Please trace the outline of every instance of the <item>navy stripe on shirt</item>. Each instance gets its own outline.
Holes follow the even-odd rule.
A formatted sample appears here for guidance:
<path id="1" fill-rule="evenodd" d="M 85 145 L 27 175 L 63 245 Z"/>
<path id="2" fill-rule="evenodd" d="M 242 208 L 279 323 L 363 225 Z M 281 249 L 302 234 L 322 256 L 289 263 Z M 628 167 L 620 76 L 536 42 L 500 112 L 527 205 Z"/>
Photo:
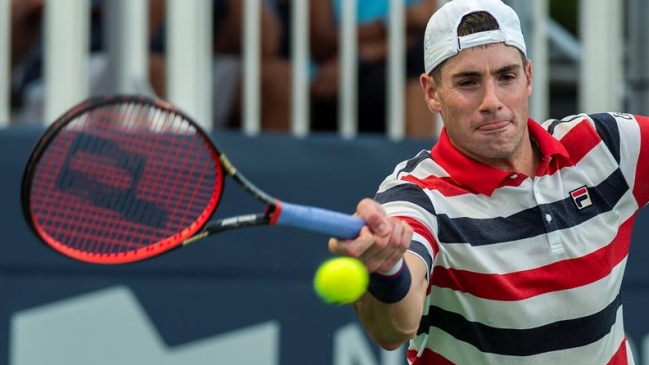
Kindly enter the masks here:
<path id="1" fill-rule="evenodd" d="M 432 262 L 433 260 L 431 255 L 427 249 L 426 248 L 425 244 L 417 241 L 412 240 L 409 250 L 410 251 L 416 254 L 421 257 L 426 264 L 429 271 L 432 269 Z"/>
<path id="2" fill-rule="evenodd" d="M 415 157 L 411 159 L 406 162 L 406 166 L 398 172 L 397 176 L 402 173 L 409 173 L 415 170 L 416 167 L 423 161 L 431 158 L 430 151 L 422 150 Z"/>
<path id="3" fill-rule="evenodd" d="M 615 159 L 618 164 L 620 163 L 620 132 L 615 118 L 610 113 L 602 113 L 590 115 L 591 119 L 594 121 L 596 130 Z"/>
<path id="4" fill-rule="evenodd" d="M 622 304 L 620 293 L 603 310 L 588 316 L 567 320 L 563 320 L 538 327 L 526 329 L 517 329 L 497 328 L 480 323 L 470 321 L 461 315 L 435 306 L 431 306 L 427 315 L 423 316 L 417 334 L 428 333 L 430 327 L 436 327 L 461 341 L 466 342 L 476 347 L 482 352 L 513 356 L 529 356 L 554 351 L 569 349 L 584 346 L 596 342 L 607 335 L 616 321 L 617 312 Z"/>
<path id="5" fill-rule="evenodd" d="M 404 202 L 409 202 L 421 207 L 431 214 L 435 215 L 435 209 L 430 199 L 422 189 L 414 184 L 407 183 L 405 184 L 400 184 L 384 191 L 376 194 L 375 200 L 381 204 L 397 201 Z"/>
<path id="6" fill-rule="evenodd" d="M 628 185 L 621 172 L 618 168 L 605 180 L 597 186 L 587 188 L 593 205 L 587 208 L 579 210 L 570 196 L 562 200 L 548 204 L 544 204 L 524 210 L 507 217 L 499 217 L 484 219 L 478 219 L 462 217 L 458 218 L 450 218 L 445 214 L 438 214 L 439 240 L 443 243 L 468 243 L 474 246 L 488 245 L 534 237 L 543 234 L 576 226 L 600 214 L 611 211 L 616 204 L 629 189 Z M 543 218 L 548 213 L 554 218 L 551 223 L 546 222 Z"/>

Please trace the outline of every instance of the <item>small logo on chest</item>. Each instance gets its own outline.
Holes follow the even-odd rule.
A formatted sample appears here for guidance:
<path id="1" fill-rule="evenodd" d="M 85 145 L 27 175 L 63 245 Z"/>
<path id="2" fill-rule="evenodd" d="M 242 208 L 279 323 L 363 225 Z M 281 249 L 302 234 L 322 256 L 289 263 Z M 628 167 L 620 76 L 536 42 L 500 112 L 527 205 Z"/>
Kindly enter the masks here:
<path id="1" fill-rule="evenodd" d="M 575 204 L 579 210 L 586 208 L 592 205 L 592 201 L 589 194 L 587 186 L 583 186 L 570 192 L 570 196 L 571 196 Z"/>

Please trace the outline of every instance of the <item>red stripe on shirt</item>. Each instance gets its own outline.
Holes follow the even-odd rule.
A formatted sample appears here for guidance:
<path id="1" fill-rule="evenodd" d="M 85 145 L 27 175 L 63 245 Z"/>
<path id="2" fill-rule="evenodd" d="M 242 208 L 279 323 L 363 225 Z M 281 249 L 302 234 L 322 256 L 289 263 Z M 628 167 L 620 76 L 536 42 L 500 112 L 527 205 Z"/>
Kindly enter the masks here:
<path id="1" fill-rule="evenodd" d="M 433 257 L 432 258 L 433 262 L 436 255 L 439 250 L 438 243 L 425 225 L 418 221 L 410 217 L 399 216 L 398 218 L 408 223 L 412 227 L 414 232 L 420 234 L 427 242 L 433 253 Z M 427 288 L 426 295 L 430 294 L 432 286 L 428 285 Z M 431 269 L 431 276 L 428 277 L 429 282 L 431 281 L 432 271 Z"/>
<path id="2" fill-rule="evenodd" d="M 638 202 L 639 206 L 644 206 L 649 200 L 649 141 L 643 139 L 643 136 L 649 136 L 649 117 L 635 116 L 638 121 L 640 132 L 640 149 L 637 162 L 635 180 L 633 188 L 633 192 L 634 196 Z"/>
<path id="3" fill-rule="evenodd" d="M 421 357 L 417 357 L 417 350 L 413 349 L 407 349 L 407 360 L 413 365 L 455 365 L 454 363 L 441 355 L 427 348 L 423 352 Z M 626 339 L 621 344 L 617 351 L 606 365 L 628 365 L 628 357 L 626 349 Z"/>
<path id="4" fill-rule="evenodd" d="M 626 337 L 616 352 L 607 364 L 608 365 L 628 365 L 628 357 L 626 349 Z"/>
<path id="5" fill-rule="evenodd" d="M 417 357 L 417 351 L 409 349 L 407 352 L 407 358 L 412 365 L 455 365 L 455 364 L 441 355 L 427 348 L 423 352 L 421 357 Z"/>
<path id="6" fill-rule="evenodd" d="M 443 196 L 449 197 L 463 195 L 470 193 L 475 194 L 478 192 L 470 190 L 466 187 L 459 187 L 456 182 L 449 178 L 443 178 L 432 175 L 422 179 L 420 179 L 412 175 L 405 175 L 400 180 L 406 181 L 414 184 L 423 189 L 434 190 L 438 190 Z"/>
<path id="7" fill-rule="evenodd" d="M 437 242 L 427 227 L 422 223 L 415 219 L 410 217 L 398 216 L 398 218 L 407 223 L 412 227 L 414 232 L 420 235 L 426 239 L 433 253 L 433 261 L 438 251 L 439 250 Z"/>
<path id="8" fill-rule="evenodd" d="M 568 150 L 572 161 L 576 163 L 579 161 L 591 151 L 597 144 L 601 143 L 601 138 L 591 123 L 584 121 L 576 125 L 561 138 L 561 143 L 565 146 L 570 146 Z M 567 166 L 557 166 L 559 169 Z"/>
<path id="9" fill-rule="evenodd" d="M 432 275 L 433 285 L 471 294 L 478 297 L 492 300 L 513 301 L 526 299 L 542 294 L 584 286 L 607 276 L 615 266 L 627 257 L 631 238 L 633 218 L 621 225 L 617 237 L 608 245 L 596 251 L 582 257 L 561 261 L 533 269 L 505 274 L 487 274 L 436 266 Z"/>

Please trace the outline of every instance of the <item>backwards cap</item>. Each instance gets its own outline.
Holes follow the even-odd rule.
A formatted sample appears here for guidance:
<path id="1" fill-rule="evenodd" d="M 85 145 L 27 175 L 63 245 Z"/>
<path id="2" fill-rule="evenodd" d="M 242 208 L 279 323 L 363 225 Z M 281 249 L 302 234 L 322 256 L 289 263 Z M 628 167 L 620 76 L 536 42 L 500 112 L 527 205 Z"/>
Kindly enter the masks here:
<path id="1" fill-rule="evenodd" d="M 524 38 L 521 30 L 519 18 L 515 11 L 500 0 L 451 0 L 438 9 L 431 17 L 426 28 L 424 38 L 424 54 L 425 72 L 429 73 L 446 60 L 458 54 L 461 50 L 473 47 L 502 42 L 510 46 L 514 46 L 527 56 Z M 463 16 L 478 12 L 487 12 L 499 23 L 500 30 L 485 31 L 463 36 L 458 36 L 457 31 Z"/>

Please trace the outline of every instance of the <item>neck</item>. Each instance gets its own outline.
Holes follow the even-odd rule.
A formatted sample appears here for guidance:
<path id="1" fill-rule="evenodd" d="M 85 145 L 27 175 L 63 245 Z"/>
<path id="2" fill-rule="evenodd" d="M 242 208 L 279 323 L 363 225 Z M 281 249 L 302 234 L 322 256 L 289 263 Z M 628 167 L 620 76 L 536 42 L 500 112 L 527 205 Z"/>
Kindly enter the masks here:
<path id="1" fill-rule="evenodd" d="M 494 167 L 504 171 L 522 173 L 530 177 L 535 176 L 542 156 L 539 146 L 530 136 L 529 138 L 520 148 L 517 154 L 506 160 L 488 161 L 482 161 Z"/>
<path id="2" fill-rule="evenodd" d="M 542 152 L 541 154 L 540 148 L 535 140 L 530 137 L 530 144 L 531 152 L 527 158 L 527 162 L 523 162 L 523 166 L 529 167 L 527 171 L 521 171 L 526 175 L 531 177 L 535 176 L 538 169 L 539 164 L 542 157 Z"/>

